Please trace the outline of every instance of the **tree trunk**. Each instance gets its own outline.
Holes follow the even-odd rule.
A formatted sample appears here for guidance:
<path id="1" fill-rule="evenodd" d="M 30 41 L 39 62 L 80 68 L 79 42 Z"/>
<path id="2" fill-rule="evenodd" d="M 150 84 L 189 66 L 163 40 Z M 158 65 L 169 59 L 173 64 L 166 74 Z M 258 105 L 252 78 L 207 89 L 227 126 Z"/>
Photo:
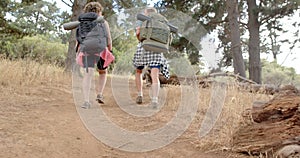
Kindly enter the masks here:
<path id="1" fill-rule="evenodd" d="M 246 77 L 245 71 L 245 67 L 243 58 L 241 50 L 241 43 L 239 26 L 238 17 L 239 17 L 238 6 L 238 1 L 236 0 L 227 0 L 226 3 L 228 14 L 230 31 L 231 49 L 233 60 L 234 73 L 239 75 L 243 77 Z"/>
<path id="2" fill-rule="evenodd" d="M 249 45 L 248 43 L 249 51 L 249 78 L 259 84 L 261 83 L 261 71 L 260 52 L 260 44 L 259 29 L 260 25 L 258 21 L 258 10 L 257 5 L 255 0 L 247 0 L 248 10 L 249 21 L 248 22 L 248 28 L 250 37 L 249 38 Z"/>
<path id="3" fill-rule="evenodd" d="M 76 29 L 72 29 L 71 32 L 69 39 L 69 43 L 67 56 L 65 62 L 65 71 L 71 71 L 74 63 L 75 63 L 76 52 L 75 51 L 76 39 L 75 34 L 76 36 Z M 77 20 L 79 15 L 83 12 L 83 9 L 85 5 L 87 2 L 87 0 L 74 0 L 74 2 L 72 8 L 72 14 L 71 21 L 75 21 Z"/>

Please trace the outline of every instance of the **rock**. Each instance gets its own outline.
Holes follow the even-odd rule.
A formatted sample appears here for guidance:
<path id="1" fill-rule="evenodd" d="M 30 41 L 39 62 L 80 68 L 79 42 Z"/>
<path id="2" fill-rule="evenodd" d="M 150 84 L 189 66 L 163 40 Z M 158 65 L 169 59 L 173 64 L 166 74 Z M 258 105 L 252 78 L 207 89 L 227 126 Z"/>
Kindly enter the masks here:
<path id="1" fill-rule="evenodd" d="M 295 157 L 297 155 L 299 158 L 300 154 L 299 156 L 300 152 L 300 145 L 296 145 L 296 144 L 294 145 L 289 145 L 285 146 L 279 150 L 278 151 L 276 154 L 276 157 L 281 158 L 286 158 Z"/>

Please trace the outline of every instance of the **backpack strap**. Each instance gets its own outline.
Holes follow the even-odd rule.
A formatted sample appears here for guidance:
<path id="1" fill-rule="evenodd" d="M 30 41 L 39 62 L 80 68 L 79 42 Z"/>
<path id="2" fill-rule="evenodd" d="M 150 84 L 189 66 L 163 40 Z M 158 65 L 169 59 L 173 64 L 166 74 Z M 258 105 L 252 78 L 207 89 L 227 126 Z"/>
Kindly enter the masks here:
<path id="1" fill-rule="evenodd" d="M 152 23 L 152 19 L 146 21 L 146 26 L 145 27 L 148 31 L 148 33 L 146 39 L 149 40 L 151 36 L 152 31 L 152 27 L 149 27 L 149 23 Z"/>
<path id="2" fill-rule="evenodd" d="M 79 37 L 82 36 L 83 32 L 87 32 L 91 31 L 91 29 L 97 25 L 97 22 L 94 20 L 97 20 L 98 16 L 98 14 L 93 12 L 86 12 L 88 13 L 84 13 L 80 15 L 79 14 L 78 20 L 80 23 L 79 25 L 85 26 L 84 27 L 80 29 L 84 29 L 82 30 L 77 29 L 76 32 L 76 38 L 79 43 L 83 43 L 82 42 L 85 37 Z M 82 24 L 84 23 L 85 25 Z"/>
<path id="3" fill-rule="evenodd" d="M 98 15 L 97 13 L 91 12 L 87 12 L 89 13 L 84 13 L 79 16 L 78 19 L 79 22 L 88 21 L 93 21 L 97 19 Z"/>
<path id="4" fill-rule="evenodd" d="M 103 30 L 105 38 L 106 36 L 106 41 L 108 45 L 108 27 L 107 29 L 105 22 L 107 21 L 102 22 L 104 23 L 98 23 L 103 26 L 101 27 Z"/>

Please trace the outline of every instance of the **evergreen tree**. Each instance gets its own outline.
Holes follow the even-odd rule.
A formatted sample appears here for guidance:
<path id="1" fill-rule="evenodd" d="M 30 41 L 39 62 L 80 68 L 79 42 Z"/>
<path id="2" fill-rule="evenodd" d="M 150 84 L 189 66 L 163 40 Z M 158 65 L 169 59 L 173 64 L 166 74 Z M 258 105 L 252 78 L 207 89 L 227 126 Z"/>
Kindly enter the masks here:
<path id="1" fill-rule="evenodd" d="M 0 33 L 1 37 L 0 42 L 1 42 L 0 49 L 0 54 L 5 54 L 6 57 L 10 56 L 9 52 L 7 45 L 13 42 L 22 37 L 27 35 L 31 36 L 32 35 L 53 33 L 58 32 L 60 26 L 59 19 L 59 11 L 55 3 L 53 4 L 46 1 L 28 0 L 24 0 L 20 2 L 8 0 L 0 1 Z"/>

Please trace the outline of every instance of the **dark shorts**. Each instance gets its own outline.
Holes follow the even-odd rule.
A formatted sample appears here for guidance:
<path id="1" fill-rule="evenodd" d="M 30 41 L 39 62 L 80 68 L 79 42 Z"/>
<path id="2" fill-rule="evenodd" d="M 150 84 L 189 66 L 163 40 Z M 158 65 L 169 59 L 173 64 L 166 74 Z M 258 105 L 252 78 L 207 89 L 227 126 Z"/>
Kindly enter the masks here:
<path id="1" fill-rule="evenodd" d="M 103 67 L 104 63 L 104 61 L 100 56 L 94 55 L 88 55 L 87 58 L 87 65 L 86 62 L 85 56 L 82 57 L 84 68 L 86 68 L 86 64 L 89 68 L 94 68 L 96 63 L 97 63 L 97 68 L 100 70 L 104 70 L 108 67 Z"/>
<path id="2" fill-rule="evenodd" d="M 156 65 L 158 66 L 149 66 L 150 69 L 155 68 L 156 68 L 160 69 L 160 65 Z M 136 68 L 140 70 L 144 69 L 144 66 L 139 66 Z"/>

